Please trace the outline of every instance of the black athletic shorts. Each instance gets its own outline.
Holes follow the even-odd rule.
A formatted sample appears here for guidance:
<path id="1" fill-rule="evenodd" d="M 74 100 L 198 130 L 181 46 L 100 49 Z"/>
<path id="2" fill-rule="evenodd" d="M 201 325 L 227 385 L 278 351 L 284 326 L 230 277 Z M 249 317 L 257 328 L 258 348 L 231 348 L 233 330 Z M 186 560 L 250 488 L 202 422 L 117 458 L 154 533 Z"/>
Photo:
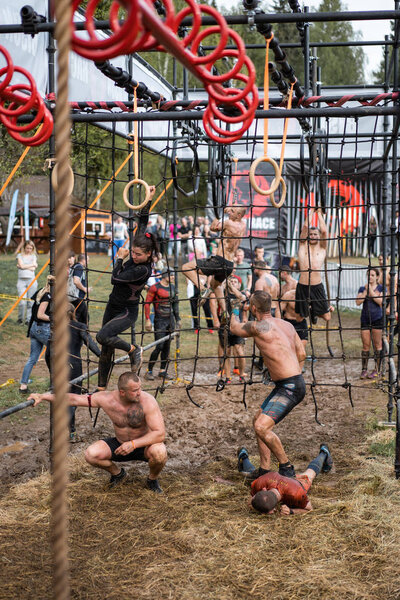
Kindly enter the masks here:
<path id="1" fill-rule="evenodd" d="M 301 374 L 296 376 L 291 377 L 281 380 L 275 382 L 275 387 L 274 389 L 265 400 L 261 406 L 262 413 L 268 416 L 277 424 L 296 406 L 305 398 L 306 388 L 304 380 Z"/>
<path id="2" fill-rule="evenodd" d="M 298 283 L 296 288 L 295 305 L 295 312 L 304 318 L 308 317 L 315 318 L 329 312 L 329 305 L 323 284 L 311 285 L 311 286 Z"/>
<path id="3" fill-rule="evenodd" d="M 306 319 L 304 319 L 300 322 L 295 320 L 284 318 L 284 320 L 292 324 L 294 327 L 298 335 L 301 340 L 308 340 L 308 327 Z"/>
<path id="4" fill-rule="evenodd" d="M 145 447 L 135 449 L 130 453 L 126 455 L 116 455 L 115 450 L 123 444 L 115 437 L 110 437 L 101 439 L 110 447 L 112 454 L 111 459 L 116 462 L 135 461 L 141 461 L 148 462 L 148 459 L 144 455 Z"/>
<path id="5" fill-rule="evenodd" d="M 228 331 L 227 340 L 227 345 L 228 347 L 232 347 L 239 344 L 239 345 L 244 344 L 244 338 L 240 337 L 229 332 Z M 225 326 L 221 326 L 218 331 L 219 341 L 221 346 L 224 347 L 225 339 Z"/>
<path id="6" fill-rule="evenodd" d="M 227 260 L 220 256 L 211 256 L 210 258 L 197 260 L 197 266 L 202 272 L 205 276 L 214 276 L 215 280 L 221 283 L 233 272 L 234 265 L 233 262 Z"/>
<path id="7" fill-rule="evenodd" d="M 365 321 L 361 321 L 361 329 L 364 330 L 370 330 L 374 329 L 381 330 L 383 329 L 383 318 L 381 318 L 371 322 Z"/>

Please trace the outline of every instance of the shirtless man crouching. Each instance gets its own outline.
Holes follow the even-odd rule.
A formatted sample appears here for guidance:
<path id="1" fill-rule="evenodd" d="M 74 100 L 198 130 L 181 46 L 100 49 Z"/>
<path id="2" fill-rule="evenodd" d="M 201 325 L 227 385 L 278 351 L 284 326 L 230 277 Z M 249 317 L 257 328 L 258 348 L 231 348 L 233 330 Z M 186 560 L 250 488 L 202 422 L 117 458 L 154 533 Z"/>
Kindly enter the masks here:
<path id="1" fill-rule="evenodd" d="M 144 461 L 149 463 L 149 475 L 146 482 L 146 487 L 156 493 L 162 493 L 157 477 L 165 465 L 167 458 L 166 448 L 164 444 L 165 436 L 165 427 L 163 418 L 157 402 L 154 397 L 141 389 L 141 383 L 139 377 L 131 372 L 125 372 L 119 378 L 117 391 L 103 391 L 86 395 L 68 394 L 69 405 L 76 406 L 102 408 L 111 420 L 114 427 L 115 437 L 108 437 L 93 443 L 86 449 L 85 458 L 88 463 L 109 472 L 111 476 L 108 487 L 113 487 L 121 482 L 127 475 L 125 469 L 116 465 L 115 462 L 136 461 Z M 29 399 L 33 399 L 36 407 L 43 400 L 54 402 L 54 395 L 49 393 L 42 394 L 31 394 Z"/>
<path id="2" fill-rule="evenodd" d="M 331 318 L 331 314 L 334 308 L 329 305 L 324 287 L 322 283 L 321 272 L 323 271 L 327 247 L 327 228 L 321 210 L 312 208 L 309 213 L 300 233 L 300 240 L 298 253 L 298 257 L 300 269 L 300 277 L 299 282 L 296 288 L 296 302 L 295 311 L 303 318 L 309 317 L 314 325 L 317 321 L 318 316 L 328 322 Z M 316 211 L 318 215 L 318 227 L 311 227 L 312 217 Z"/>
<path id="3" fill-rule="evenodd" d="M 219 242 L 216 254 L 207 259 L 193 260 L 183 265 L 181 270 L 184 274 L 195 286 L 200 288 L 201 294 L 201 303 L 205 302 L 208 296 L 214 291 L 222 313 L 221 322 L 226 321 L 226 304 L 222 284 L 233 271 L 235 254 L 246 231 L 246 223 L 243 218 L 246 212 L 247 208 L 243 206 L 229 206 L 224 209 L 224 212 L 229 218 L 218 219 L 214 219 L 210 226 L 210 230 L 214 232 L 221 232 L 221 238 Z M 209 288 L 205 288 L 198 275 L 204 275 L 211 278 Z"/>
<path id="4" fill-rule="evenodd" d="M 243 337 L 252 337 L 261 353 L 275 386 L 274 390 L 268 396 L 255 416 L 254 425 L 260 456 L 260 468 L 252 474 L 252 479 L 264 474 L 270 470 L 270 453 L 274 454 L 279 463 L 279 474 L 288 477 L 295 477 L 295 471 L 293 466 L 290 462 L 279 438 L 272 430 L 289 412 L 303 400 L 306 390 L 305 385 L 301 372 L 306 355 L 302 344 L 293 326 L 283 320 L 271 317 L 271 296 L 265 291 L 256 291 L 250 298 L 250 309 L 256 320 L 241 324 L 233 314 L 230 326 L 231 333 Z"/>

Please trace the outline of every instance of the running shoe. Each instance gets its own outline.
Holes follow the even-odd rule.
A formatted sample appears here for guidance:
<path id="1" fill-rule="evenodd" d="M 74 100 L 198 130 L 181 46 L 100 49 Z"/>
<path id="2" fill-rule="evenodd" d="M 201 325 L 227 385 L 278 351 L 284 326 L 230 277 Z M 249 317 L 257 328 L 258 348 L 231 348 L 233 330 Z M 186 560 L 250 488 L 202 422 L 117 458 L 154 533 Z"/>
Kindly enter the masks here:
<path id="1" fill-rule="evenodd" d="M 212 292 L 212 289 L 210 288 L 205 288 L 201 294 L 200 293 L 199 304 L 201 306 L 203 306 L 209 297 Z"/>
<path id="2" fill-rule="evenodd" d="M 216 332 L 212 329 L 208 329 L 208 333 L 213 334 Z"/>
<path id="3" fill-rule="evenodd" d="M 237 455 L 238 457 L 238 471 L 243 474 L 248 475 L 252 473 L 256 470 L 255 466 L 250 461 L 247 449 L 244 447 L 238 449 Z"/>
<path id="4" fill-rule="evenodd" d="M 234 368 L 233 370 L 233 374 L 236 375 L 240 376 L 240 372 L 238 368 Z"/>
<path id="5" fill-rule="evenodd" d="M 162 380 L 170 381 L 174 379 L 175 378 L 171 376 L 165 371 L 160 371 L 158 375 L 158 377 L 164 379 Z"/>
<path id="6" fill-rule="evenodd" d="M 291 478 L 295 478 L 296 475 L 294 466 L 291 464 L 287 465 L 289 466 L 279 464 L 279 471 L 278 471 L 280 475 Z"/>
<path id="7" fill-rule="evenodd" d="M 373 379 L 377 379 L 379 376 L 378 372 L 374 369 L 374 370 L 370 372 L 367 376 L 367 378 L 372 380 Z"/>
<path id="8" fill-rule="evenodd" d="M 77 443 L 81 441 L 76 431 L 72 431 L 74 432 L 70 432 L 69 439 L 70 443 Z"/>
<path id="9" fill-rule="evenodd" d="M 142 347 L 138 346 L 136 346 L 134 350 L 130 353 L 131 355 L 131 364 L 132 372 L 137 373 L 138 373 L 141 367 L 142 363 L 142 359 L 143 351 Z"/>
<path id="10" fill-rule="evenodd" d="M 363 369 L 360 375 L 360 379 L 364 380 L 365 379 L 366 379 L 368 375 L 368 371 L 364 369 L 364 371 Z"/>
<path id="11" fill-rule="evenodd" d="M 162 494 L 164 492 L 163 491 L 159 484 L 157 479 L 153 479 L 147 478 L 146 483 L 146 487 L 153 492 L 158 494 Z"/>
<path id="12" fill-rule="evenodd" d="M 243 383 L 244 385 L 245 381 L 245 378 L 243 376 L 239 376 L 239 383 Z"/>
<path id="13" fill-rule="evenodd" d="M 326 473 L 330 471 L 332 468 L 333 464 L 333 460 L 331 454 L 327 445 L 325 444 L 321 444 L 320 447 L 320 452 L 326 453 L 326 457 L 322 467 L 322 472 Z"/>
<path id="14" fill-rule="evenodd" d="M 226 386 L 227 384 L 231 384 L 232 382 L 231 378 L 226 378 L 225 381 Z"/>
<path id="15" fill-rule="evenodd" d="M 124 468 L 121 468 L 121 472 L 116 475 L 112 475 L 108 484 L 108 488 L 112 488 L 120 484 L 127 476 L 127 474 Z"/>
<path id="16" fill-rule="evenodd" d="M 152 372 L 153 371 L 147 371 L 145 375 L 144 374 L 144 379 L 151 381 L 154 381 L 155 378 Z"/>
<path id="17" fill-rule="evenodd" d="M 259 478 L 261 476 L 269 472 L 270 472 L 270 470 L 264 469 L 261 467 L 255 469 L 249 473 L 245 475 L 245 482 L 249 485 L 255 480 Z"/>

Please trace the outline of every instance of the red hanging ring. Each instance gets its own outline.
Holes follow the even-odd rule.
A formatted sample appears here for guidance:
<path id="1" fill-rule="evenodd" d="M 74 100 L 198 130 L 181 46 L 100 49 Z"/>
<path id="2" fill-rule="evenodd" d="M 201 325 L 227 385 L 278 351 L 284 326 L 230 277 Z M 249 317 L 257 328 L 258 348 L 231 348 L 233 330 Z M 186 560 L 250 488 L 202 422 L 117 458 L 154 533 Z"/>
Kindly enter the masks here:
<path id="1" fill-rule="evenodd" d="M 22 84 L 18 84 L 6 87 L 8 88 L 2 92 L 2 100 L 0 103 L 0 113 L 9 116 L 18 116 L 26 113 L 32 108 L 37 100 L 37 90 L 35 82 L 31 74 L 22 67 L 18 66 L 14 67 L 14 71 L 21 73 L 28 79 L 30 86 L 26 86 L 25 89 L 30 90 L 31 95 L 29 96 L 14 94 L 14 90 L 19 89 Z M 9 100 L 19 104 L 19 108 L 12 110 L 4 107 L 3 104 Z M 0 76 L 2 75 L 4 70 L 0 69 Z"/>
<path id="2" fill-rule="evenodd" d="M 38 106 L 39 104 L 37 113 L 32 122 L 28 124 L 21 126 L 17 125 L 17 119 L 15 116 L 9 117 L 0 115 L 1 120 L 7 129 L 19 132 L 23 132 L 32 130 L 41 122 L 44 115 L 45 107 L 44 103 L 40 96 L 36 96 L 39 99 Z M 20 83 L 19 88 L 22 89 L 30 89 L 25 85 Z M 13 102 L 9 105 L 9 109 L 17 103 Z"/>
<path id="3" fill-rule="evenodd" d="M 216 75 L 212 74 L 212 68 L 216 60 L 209 60 L 206 65 L 207 72 L 203 73 L 203 80 L 204 80 L 210 83 L 221 83 L 233 78 L 240 70 L 243 66 L 246 54 L 246 50 L 245 45 L 241 37 L 234 31 L 228 28 L 228 38 L 232 39 L 236 45 L 237 49 L 224 50 L 218 58 L 217 60 L 225 58 L 223 57 L 231 56 L 236 59 L 236 63 L 231 70 L 225 73 Z M 218 26 L 213 26 L 202 31 L 196 38 L 196 44 L 201 43 L 204 38 L 220 31 Z"/>
<path id="4" fill-rule="evenodd" d="M 229 102 L 233 103 L 243 99 L 251 91 L 254 86 L 256 78 L 256 72 L 253 64 L 249 58 L 245 55 L 244 63 L 248 71 L 248 75 L 246 75 L 241 73 L 236 75 L 235 78 L 247 83 L 244 88 L 229 88 L 230 90 L 234 89 L 234 93 L 229 95 L 231 96 Z M 209 95 L 213 97 L 216 101 L 223 102 L 227 101 L 226 98 L 226 88 L 216 85 L 217 86 L 206 84 L 205 88 Z M 231 50 L 227 50 L 227 56 L 230 56 Z"/>
<path id="5" fill-rule="evenodd" d="M 219 32 L 221 37 L 217 46 L 209 55 L 203 56 L 198 56 L 196 55 L 200 41 L 196 36 L 189 50 L 193 53 L 192 62 L 197 65 L 204 64 L 216 61 L 221 55 L 227 43 L 228 37 L 229 37 L 227 24 L 223 16 L 215 9 L 209 6 L 204 5 L 200 5 L 199 8 L 201 12 L 207 13 L 214 18 L 219 26 Z"/>
<path id="6" fill-rule="evenodd" d="M 0 82 L 0 92 L 5 89 L 9 82 L 10 82 L 14 72 L 14 67 L 12 59 L 8 51 L 2 46 L 0 46 L 0 51 L 3 55 L 6 60 L 7 64 L 7 67 L 5 67 L 5 72 L 4 70 L 3 74 L 6 73 L 6 76 L 4 80 Z"/>
<path id="7" fill-rule="evenodd" d="M 192 42 L 198 33 L 200 29 L 201 25 L 201 13 L 198 4 L 193 0 L 185 0 L 190 6 L 183 9 L 177 14 L 175 21 L 175 30 L 177 31 L 183 19 L 192 14 L 192 18 L 193 20 L 191 29 L 187 36 L 180 40 L 185 48 Z"/>

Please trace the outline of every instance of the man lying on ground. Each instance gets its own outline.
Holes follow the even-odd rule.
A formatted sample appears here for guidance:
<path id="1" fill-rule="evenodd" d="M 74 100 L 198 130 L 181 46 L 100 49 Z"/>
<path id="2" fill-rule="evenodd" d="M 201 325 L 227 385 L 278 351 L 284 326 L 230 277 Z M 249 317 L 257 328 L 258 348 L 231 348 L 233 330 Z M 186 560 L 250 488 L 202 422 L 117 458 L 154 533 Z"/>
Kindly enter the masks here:
<path id="1" fill-rule="evenodd" d="M 334 464 L 331 455 L 327 446 L 321 443 L 319 455 L 311 461 L 304 473 L 298 475 L 295 479 L 282 476 L 275 472 L 271 471 L 261 476 L 252 482 L 251 487 L 251 493 L 252 495 L 251 504 L 254 509 L 262 513 L 271 514 L 276 511 L 276 506 L 281 502 L 280 513 L 284 515 L 305 513 L 312 510 L 312 506 L 307 494 L 315 478 L 321 471 L 325 473 L 329 472 Z"/>

